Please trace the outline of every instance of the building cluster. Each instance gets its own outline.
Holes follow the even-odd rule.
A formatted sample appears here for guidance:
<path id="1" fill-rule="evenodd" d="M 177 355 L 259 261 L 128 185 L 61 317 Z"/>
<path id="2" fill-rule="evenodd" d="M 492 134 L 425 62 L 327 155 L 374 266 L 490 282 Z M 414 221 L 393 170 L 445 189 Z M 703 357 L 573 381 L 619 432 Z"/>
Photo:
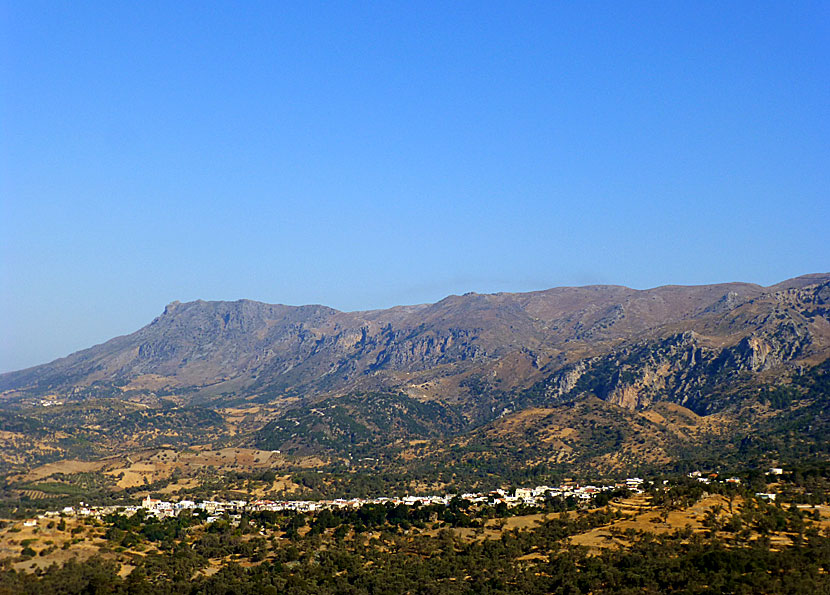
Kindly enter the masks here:
<path id="1" fill-rule="evenodd" d="M 63 403 L 65 402 L 58 400 L 53 400 L 41 399 L 39 402 L 40 406 L 45 407 L 57 406 L 65 404 Z"/>
<path id="2" fill-rule="evenodd" d="M 311 513 L 327 509 L 357 509 L 367 504 L 419 506 L 438 505 L 447 506 L 456 497 L 478 504 L 498 505 L 502 503 L 508 507 L 524 505 L 531 506 L 543 504 L 546 499 L 557 497 L 572 497 L 579 500 L 589 500 L 600 493 L 624 488 L 636 493 L 642 493 L 643 478 L 629 478 L 624 482 L 602 486 L 567 484 L 555 487 L 543 486 L 528 488 L 517 488 L 511 492 L 499 489 L 484 493 L 472 493 L 419 496 L 338 499 L 330 500 L 291 500 L 277 501 L 262 499 L 249 501 L 243 500 L 218 501 L 210 500 L 201 501 L 183 500 L 175 502 L 153 499 L 148 495 L 139 506 L 91 506 L 82 502 L 76 507 L 66 507 L 61 510 L 43 513 L 39 518 L 51 518 L 61 516 L 72 516 L 100 518 L 115 513 L 131 516 L 140 510 L 151 516 L 158 518 L 174 517 L 184 510 L 196 512 L 203 511 L 207 514 L 207 522 L 213 522 L 226 514 L 237 515 L 246 512 L 258 512 L 263 511 Z"/>
<path id="3" fill-rule="evenodd" d="M 731 477 L 724 479 L 720 479 L 719 474 L 715 472 L 709 473 L 704 473 L 700 471 L 693 471 L 688 473 L 688 477 L 696 480 L 707 485 L 713 482 L 720 481 L 736 485 L 741 483 L 741 479 L 736 477 Z M 784 472 L 782 468 L 775 467 L 771 467 L 766 473 L 767 476 L 781 476 Z M 775 500 L 775 494 L 759 494 L 756 496 L 764 496 L 764 499 Z"/>
<path id="4" fill-rule="evenodd" d="M 700 471 L 693 471 L 688 474 L 689 478 L 695 479 L 699 482 L 708 485 L 714 482 L 723 481 L 723 482 L 737 485 L 741 483 L 741 479 L 736 477 L 731 477 L 721 480 L 719 474 L 715 472 L 709 473 L 704 473 Z"/>

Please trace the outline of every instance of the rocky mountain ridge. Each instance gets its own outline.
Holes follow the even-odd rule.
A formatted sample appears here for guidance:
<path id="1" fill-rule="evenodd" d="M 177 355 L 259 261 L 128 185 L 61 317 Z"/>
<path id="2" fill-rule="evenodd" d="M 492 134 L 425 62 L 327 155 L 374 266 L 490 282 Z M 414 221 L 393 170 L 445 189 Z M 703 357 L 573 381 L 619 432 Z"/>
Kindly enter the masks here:
<path id="1" fill-rule="evenodd" d="M 685 326 L 691 330 L 624 344 L 603 355 L 578 360 L 544 379 L 536 388 L 549 401 L 557 402 L 588 393 L 626 408 L 641 409 L 659 400 L 681 404 L 702 415 L 722 408 L 727 402 L 718 394 L 737 379 L 778 369 L 789 363 L 816 361 L 826 358 L 830 346 L 827 323 L 830 318 L 830 283 L 821 283 L 767 294 L 739 303 L 732 293 L 724 297 L 734 304 L 724 312 L 721 301 Z"/>
<path id="2" fill-rule="evenodd" d="M 68 394 L 79 387 L 110 386 L 128 389 L 188 391 L 202 399 L 231 395 L 265 401 L 282 396 L 305 397 L 364 389 L 400 389 L 419 398 L 465 398 L 472 377 L 520 388 L 542 381 L 550 398 L 558 398 L 582 388 L 625 406 L 638 407 L 660 398 L 689 403 L 697 389 L 719 375 L 744 371 L 756 373 L 799 360 L 822 361 L 830 348 L 830 273 L 795 278 L 768 288 L 742 283 L 635 290 L 619 286 L 568 287 L 528 293 L 470 294 L 448 297 L 436 303 L 362 312 L 342 312 L 320 305 L 294 307 L 249 301 L 171 303 L 157 319 L 138 331 L 41 366 L 0 375 L 0 390 L 8 396 L 51 393 Z M 617 379 L 596 380 L 601 367 L 618 367 Z"/>
<path id="3" fill-rule="evenodd" d="M 762 465 L 788 461 L 827 461 L 830 416 L 830 275 L 810 275 L 765 288 L 748 284 L 658 288 L 640 291 L 617 286 L 559 288 L 533 293 L 450 296 L 436 303 L 362 312 L 342 312 L 319 305 L 296 307 L 247 301 L 171 303 L 160 316 L 139 331 L 42 366 L 0 376 L 0 473 L 23 477 L 30 467 L 71 458 L 90 459 L 152 453 L 156 449 L 226 452 L 241 448 L 261 449 L 269 457 L 278 451 L 280 465 L 319 482 L 319 471 L 338 478 L 386 476 L 384 481 L 440 485 L 521 479 L 547 473 L 632 473 L 671 466 L 713 467 L 729 461 Z M 200 473 L 184 465 L 179 474 Z"/>

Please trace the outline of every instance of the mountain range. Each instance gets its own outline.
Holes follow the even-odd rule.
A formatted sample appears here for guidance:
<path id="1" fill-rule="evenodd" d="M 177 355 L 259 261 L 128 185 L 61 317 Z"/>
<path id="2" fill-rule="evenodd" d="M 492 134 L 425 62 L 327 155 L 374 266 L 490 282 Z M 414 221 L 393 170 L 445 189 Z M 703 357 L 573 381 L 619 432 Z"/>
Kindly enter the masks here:
<path id="1" fill-rule="evenodd" d="M 827 319 L 830 302 L 830 274 L 800 276 L 770 287 L 741 283 L 635 290 L 619 286 L 565 287 L 529 293 L 469 294 L 448 297 L 436 303 L 362 312 L 342 312 L 323 306 L 283 306 L 250 301 L 171 303 L 158 318 L 136 332 L 40 366 L 0 375 L 0 390 L 7 394 L 64 393 L 94 384 L 159 390 L 188 389 L 192 399 L 207 400 L 223 395 L 275 398 L 382 388 L 400 390 L 416 397 L 451 398 L 472 377 L 504 386 L 522 386 L 561 370 L 559 393 L 599 357 L 630 357 L 632 350 L 653 349 L 654 367 L 660 358 L 677 360 L 679 350 L 707 361 L 725 357 L 721 367 L 759 372 L 794 362 L 823 360 L 830 352 L 830 326 Z M 621 388 L 605 395 L 623 405 L 641 404 L 630 391 L 624 395 Z M 654 386 L 649 379 L 639 387 Z"/>
<path id="2" fill-rule="evenodd" d="M 57 408 L 104 403 L 143 408 L 136 420 L 162 420 L 147 413 L 160 407 L 174 413 L 196 407 L 213 413 L 181 415 L 183 420 L 198 420 L 200 431 L 183 432 L 193 444 L 208 423 L 212 439 L 228 433 L 220 427 L 230 408 L 259 407 L 258 413 L 232 432 L 235 444 L 282 449 L 296 453 L 341 455 L 360 446 L 365 454 L 405 440 L 443 441 L 439 450 L 483 440 L 493 450 L 508 428 L 522 427 L 523 436 L 564 434 L 543 444 L 557 444 L 558 452 L 545 454 L 533 440 L 521 440 L 538 460 L 574 460 L 562 452 L 595 452 L 596 432 L 585 425 L 587 419 L 626 429 L 626 436 L 651 435 L 667 460 L 677 457 L 680 433 L 688 446 L 712 438 L 712 420 L 734 440 L 738 426 L 745 435 L 788 409 L 772 405 L 797 401 L 820 412 L 825 404 L 824 374 L 830 350 L 830 273 L 800 276 L 768 287 L 745 283 L 660 287 L 643 291 L 620 286 L 561 287 L 537 292 L 452 295 L 436 303 L 345 313 L 322 305 L 286 306 L 251 301 L 170 303 L 161 315 L 140 330 L 43 365 L 0 375 L 0 409 L 28 419 L 6 418 L 8 428 L 46 424 L 42 404 L 58 403 Z M 580 444 L 567 446 L 568 437 L 582 436 Z M 156 431 L 152 444 L 164 443 Z M 92 423 L 82 415 L 79 427 Z"/>

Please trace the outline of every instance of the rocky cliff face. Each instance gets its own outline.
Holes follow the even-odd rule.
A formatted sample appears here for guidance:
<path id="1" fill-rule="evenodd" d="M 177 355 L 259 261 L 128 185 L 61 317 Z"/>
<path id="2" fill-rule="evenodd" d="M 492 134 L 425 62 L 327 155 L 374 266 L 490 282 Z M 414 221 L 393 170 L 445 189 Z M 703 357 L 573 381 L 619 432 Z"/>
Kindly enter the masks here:
<path id="1" fill-rule="evenodd" d="M 683 405 L 700 414 L 707 414 L 726 405 L 719 392 L 737 378 L 771 370 L 814 356 L 819 359 L 827 358 L 828 336 L 828 311 L 826 307 L 829 282 L 767 294 L 742 303 L 728 294 L 712 307 L 703 309 L 704 318 L 690 321 L 688 326 L 708 329 L 725 327 L 734 330 L 735 321 L 743 320 L 742 335 L 712 336 L 690 330 L 663 338 L 623 345 L 604 355 L 580 360 L 559 370 L 541 383 L 545 397 L 555 403 L 587 393 L 629 409 L 642 409 L 657 401 L 668 401 Z"/>
<path id="2" fill-rule="evenodd" d="M 664 287 L 642 291 L 616 286 L 553 289 L 536 293 L 451 296 L 437 303 L 376 311 L 346 313 L 318 305 L 297 307 L 265 304 L 251 301 L 171 303 L 160 316 L 139 331 L 42 366 L 0 376 L 0 390 L 15 394 L 69 393 L 83 386 L 141 387 L 144 378 L 152 377 L 154 388 L 190 388 L 206 398 L 212 395 L 260 396 L 263 400 L 282 394 L 304 396 L 366 388 L 408 389 L 416 379 L 422 395 L 439 398 L 476 398 L 462 381 L 471 375 L 508 377 L 512 386 L 528 386 L 544 375 L 544 393 L 554 401 L 585 392 L 627 407 L 638 408 L 656 400 L 674 400 L 704 411 L 714 386 L 735 374 L 759 373 L 800 360 L 826 358 L 830 345 L 830 275 L 794 279 L 767 289 L 747 283 L 688 287 Z"/>

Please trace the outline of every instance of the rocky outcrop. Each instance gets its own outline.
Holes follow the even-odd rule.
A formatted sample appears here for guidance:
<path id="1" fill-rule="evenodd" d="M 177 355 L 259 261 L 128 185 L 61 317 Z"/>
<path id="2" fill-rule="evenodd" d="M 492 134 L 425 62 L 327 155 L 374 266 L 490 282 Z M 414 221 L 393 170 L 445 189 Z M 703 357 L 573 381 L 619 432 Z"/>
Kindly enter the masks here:
<path id="1" fill-rule="evenodd" d="M 730 311 L 737 307 L 745 301 L 736 291 L 730 291 L 720 298 L 718 301 L 704 309 L 704 313 L 721 313 Z"/>
<path id="2" fill-rule="evenodd" d="M 714 347 L 694 331 L 683 332 L 661 340 L 623 346 L 603 356 L 581 360 L 562 369 L 543 381 L 545 398 L 555 402 L 590 394 L 629 409 L 642 409 L 657 401 L 668 401 L 683 405 L 700 414 L 710 413 L 726 404 L 718 390 L 741 374 L 752 374 L 780 367 L 809 353 L 813 340 L 809 322 L 789 316 L 765 317 L 765 324 L 730 347 Z"/>

